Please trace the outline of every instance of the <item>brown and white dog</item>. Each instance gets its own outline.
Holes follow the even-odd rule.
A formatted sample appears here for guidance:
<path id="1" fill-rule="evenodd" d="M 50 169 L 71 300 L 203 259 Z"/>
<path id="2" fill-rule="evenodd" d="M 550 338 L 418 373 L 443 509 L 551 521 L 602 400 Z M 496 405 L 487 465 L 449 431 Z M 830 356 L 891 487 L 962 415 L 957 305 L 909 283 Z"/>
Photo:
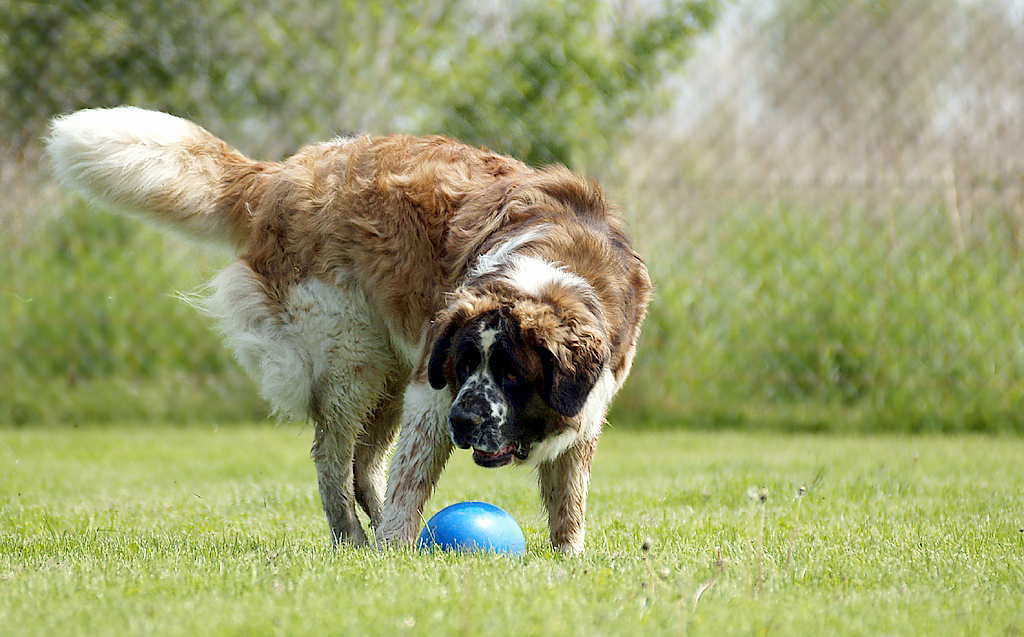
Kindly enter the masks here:
<path id="1" fill-rule="evenodd" d="M 523 463 L 536 466 L 554 548 L 569 554 L 583 551 L 584 513 L 592 458 L 609 402 L 629 373 L 651 289 L 647 271 L 597 187 L 562 167 L 532 169 L 520 162 L 441 137 L 354 137 L 309 146 L 281 164 L 249 160 L 197 125 L 166 114 L 126 107 L 81 111 L 53 120 L 47 151 L 62 181 L 101 201 L 203 240 L 228 242 L 242 255 L 214 278 L 202 309 L 217 319 L 231 348 L 270 402 L 282 413 L 309 416 L 316 427 L 312 450 L 323 506 L 335 541 L 367 542 L 355 505 L 364 509 L 381 543 L 404 544 L 414 541 L 425 503 L 454 447 L 473 449 L 473 459 L 484 468 Z M 386 456 L 400 429 L 389 474 L 385 470 Z"/>

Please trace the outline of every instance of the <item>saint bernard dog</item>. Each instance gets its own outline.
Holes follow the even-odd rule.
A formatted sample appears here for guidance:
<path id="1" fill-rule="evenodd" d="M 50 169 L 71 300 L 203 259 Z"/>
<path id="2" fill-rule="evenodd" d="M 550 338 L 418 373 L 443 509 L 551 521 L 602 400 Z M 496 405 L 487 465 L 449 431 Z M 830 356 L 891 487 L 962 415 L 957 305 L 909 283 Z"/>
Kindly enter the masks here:
<path id="1" fill-rule="evenodd" d="M 554 549 L 569 554 L 583 551 L 585 505 L 592 459 L 608 405 L 630 370 L 651 290 L 648 272 L 598 188 L 561 166 L 534 169 L 518 161 L 438 136 L 361 136 L 310 145 L 281 163 L 250 160 L 199 126 L 168 114 L 124 107 L 81 111 L 53 120 L 46 150 L 60 180 L 105 204 L 199 239 L 229 243 L 241 256 L 216 276 L 199 306 L 218 321 L 228 345 L 279 413 L 308 417 L 315 427 L 312 450 L 322 503 L 335 542 L 368 543 L 356 509 L 365 511 L 379 544 L 407 545 L 415 541 L 426 502 L 454 448 L 471 449 L 475 463 L 484 467 L 524 464 L 536 467 Z"/>

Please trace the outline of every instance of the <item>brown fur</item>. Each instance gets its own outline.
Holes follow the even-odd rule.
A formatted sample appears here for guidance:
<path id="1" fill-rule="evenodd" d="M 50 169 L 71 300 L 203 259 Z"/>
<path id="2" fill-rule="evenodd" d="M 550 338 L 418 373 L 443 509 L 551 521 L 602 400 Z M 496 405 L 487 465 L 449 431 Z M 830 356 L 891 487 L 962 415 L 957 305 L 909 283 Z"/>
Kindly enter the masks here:
<path id="1" fill-rule="evenodd" d="M 308 148 L 276 170 L 254 163 L 248 171 L 227 171 L 223 178 L 225 198 L 236 202 L 230 213 L 235 219 L 248 209 L 249 236 L 243 256 L 274 290 L 309 276 L 324 276 L 338 268 L 354 271 L 361 289 L 370 292 L 374 305 L 392 320 L 411 341 L 418 338 L 421 327 L 443 307 L 444 297 L 476 256 L 531 224 L 551 224 L 552 234 L 523 252 L 562 264 L 589 281 L 598 291 L 608 322 L 608 331 L 624 346 L 634 345 L 651 287 L 641 260 L 629 247 L 619 219 L 612 214 L 597 187 L 561 167 L 532 172 L 521 163 L 440 137 L 391 136 L 380 138 L 361 138 L 346 145 L 319 145 Z M 626 364 L 621 350 L 613 363 L 616 373 Z"/>

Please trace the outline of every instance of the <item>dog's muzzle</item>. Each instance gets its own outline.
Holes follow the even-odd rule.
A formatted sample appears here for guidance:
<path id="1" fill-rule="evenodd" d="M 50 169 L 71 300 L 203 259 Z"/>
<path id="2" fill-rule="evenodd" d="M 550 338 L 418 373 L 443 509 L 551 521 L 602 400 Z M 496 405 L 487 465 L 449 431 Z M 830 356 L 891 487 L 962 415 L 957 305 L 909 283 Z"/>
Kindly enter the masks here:
<path id="1" fill-rule="evenodd" d="M 499 467 L 509 464 L 515 458 L 525 460 L 529 452 L 529 445 L 514 440 L 510 441 L 501 434 L 502 424 L 480 413 L 485 408 L 489 414 L 491 409 L 488 403 L 481 401 L 479 406 L 474 405 L 468 406 L 462 403 L 454 405 L 449 415 L 449 421 L 452 439 L 455 445 L 462 449 L 474 449 L 473 461 L 480 466 L 490 468 Z"/>

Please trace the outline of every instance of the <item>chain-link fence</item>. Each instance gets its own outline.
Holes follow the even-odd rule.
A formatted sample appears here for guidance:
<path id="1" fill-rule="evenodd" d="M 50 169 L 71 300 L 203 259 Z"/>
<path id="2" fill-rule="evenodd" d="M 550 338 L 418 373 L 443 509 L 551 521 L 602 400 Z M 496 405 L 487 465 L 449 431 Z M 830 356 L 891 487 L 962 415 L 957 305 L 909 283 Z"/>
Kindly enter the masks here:
<path id="1" fill-rule="evenodd" d="M 772 9 L 753 1 L 732 6 L 687 64 L 677 108 L 659 124 L 658 139 L 670 132 L 676 144 L 657 144 L 670 153 L 686 154 L 684 167 L 709 191 L 733 190 L 758 196 L 789 196 L 826 202 L 870 204 L 895 200 L 948 207 L 955 246 L 960 250 L 969 239 L 975 215 L 995 210 L 1012 218 L 1013 234 L 1019 239 L 1022 176 L 1024 172 L 1024 29 L 1019 2 L 910 1 L 894 3 L 848 2 L 785 2 Z"/>
<path id="2" fill-rule="evenodd" d="M 251 155 L 274 160 L 309 141 L 352 131 L 446 133 L 539 163 L 560 161 L 600 179 L 627 216 L 659 288 L 633 375 L 612 415 L 615 422 L 816 428 L 1024 430 L 1024 296 L 1022 289 L 1024 98 L 1024 6 L 1015 0 L 710 2 L 439 2 L 377 3 L 277 0 L 272 7 L 235 0 L 107 1 L 52 3 L 0 0 L 0 172 L 2 236 L 0 342 L 9 343 L 0 372 L 0 421 L 138 419 L 185 420 L 260 418 L 266 409 L 210 328 L 172 294 L 193 289 L 229 259 L 97 211 L 52 187 L 37 144 L 49 116 L 75 108 L 130 103 L 190 117 Z"/>

